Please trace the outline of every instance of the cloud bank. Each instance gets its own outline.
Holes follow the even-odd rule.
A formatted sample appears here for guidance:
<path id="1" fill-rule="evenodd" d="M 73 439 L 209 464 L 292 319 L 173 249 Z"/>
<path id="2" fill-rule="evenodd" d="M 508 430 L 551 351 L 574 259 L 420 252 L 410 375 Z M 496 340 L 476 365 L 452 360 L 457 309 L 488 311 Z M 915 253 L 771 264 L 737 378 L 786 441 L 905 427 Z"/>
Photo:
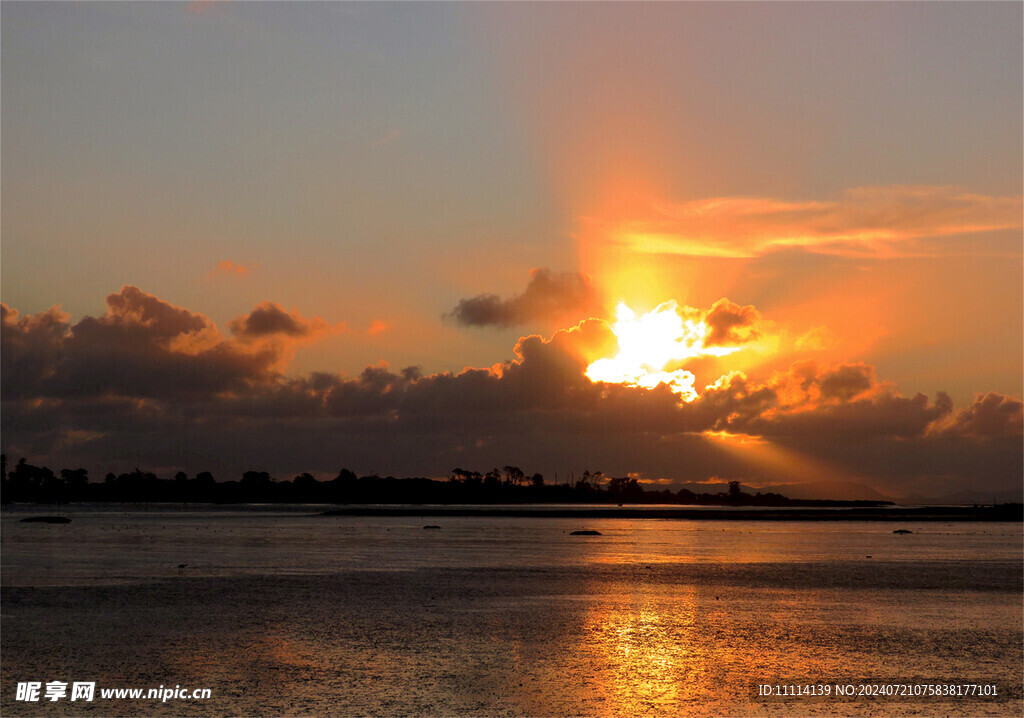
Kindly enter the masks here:
<path id="1" fill-rule="evenodd" d="M 131 398 L 200 399 L 267 386 L 279 378 L 278 372 L 296 346 L 328 331 L 327 323 L 317 317 L 310 321 L 267 302 L 229 323 L 234 336 L 225 338 L 209 318 L 175 306 L 130 285 L 107 297 L 108 310 L 101 318 L 87 317 L 72 326 L 67 315 L 55 308 L 38 315 L 24 317 L 2 304 L 2 397 L 54 398 L 111 396 Z"/>
<path id="2" fill-rule="evenodd" d="M 57 308 L 29 317 L 2 305 L 3 445 L 7 455 L 56 466 L 88 466 L 96 472 L 145 466 L 156 469 L 211 470 L 221 478 L 236 478 L 244 469 L 335 474 L 344 465 L 359 471 L 443 477 L 454 466 L 499 466 L 511 462 L 548 475 L 587 468 L 618 476 L 630 472 L 679 480 L 706 480 L 713 477 L 785 481 L 801 466 L 814 465 L 822 477 L 849 476 L 891 493 L 1016 489 L 1022 470 L 1022 405 L 1020 399 L 993 393 L 978 396 L 973 405 L 957 409 L 945 394 L 904 396 L 876 376 L 874 367 L 860 362 L 828 366 L 803 361 L 759 380 L 735 371 L 709 384 L 688 404 L 663 385 L 650 389 L 589 381 L 584 373 L 591 358 L 614 350 L 615 338 L 605 320 L 588 319 L 547 338 L 531 334 L 518 340 L 512 358 L 489 367 L 426 375 L 417 366 L 394 371 L 386 365 L 370 366 L 354 377 L 325 372 L 290 378 L 281 373 L 290 349 L 325 332 L 327 324 L 266 302 L 229 323 L 232 334 L 225 337 L 211 320 L 130 286 L 107 298 L 107 313 L 74 323 Z M 722 300 L 710 311 L 724 335 L 754 325 L 757 310 Z M 748 437 L 755 445 L 775 447 L 772 462 L 738 448 L 722 437 Z"/>

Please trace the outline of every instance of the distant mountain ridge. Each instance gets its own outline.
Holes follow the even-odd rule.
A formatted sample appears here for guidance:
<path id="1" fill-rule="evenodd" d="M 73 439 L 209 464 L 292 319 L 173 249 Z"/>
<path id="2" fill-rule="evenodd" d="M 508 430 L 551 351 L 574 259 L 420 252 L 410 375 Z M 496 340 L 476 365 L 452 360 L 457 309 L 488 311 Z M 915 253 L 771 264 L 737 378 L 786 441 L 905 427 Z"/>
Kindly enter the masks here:
<path id="1" fill-rule="evenodd" d="M 961 505 L 1019 503 L 1024 502 L 1024 486 L 1016 490 L 989 491 L 966 489 L 951 493 L 930 495 L 915 493 L 900 496 L 883 493 L 866 484 L 858 482 L 826 481 L 814 483 L 800 483 L 751 486 L 741 482 L 741 490 L 751 494 L 778 493 L 795 500 L 880 501 L 892 501 L 899 504 L 918 505 Z M 696 493 L 717 493 L 727 491 L 727 483 L 693 483 L 672 484 L 673 491 L 683 488 Z"/>
<path id="2" fill-rule="evenodd" d="M 913 494 L 897 499 L 898 503 L 907 504 L 938 505 L 972 505 L 977 504 L 982 505 L 1016 503 L 1024 503 L 1024 487 L 1018 490 L 990 491 L 982 491 L 966 489 L 957 492 L 934 497 L 917 494 Z"/>
<path id="3" fill-rule="evenodd" d="M 752 494 L 778 493 L 795 500 L 894 501 L 894 497 L 882 493 L 865 484 L 853 482 L 821 482 L 817 483 L 800 483 L 757 486 L 741 483 L 740 487 L 743 492 Z M 717 493 L 724 492 L 729 488 L 726 483 L 694 482 L 671 485 L 673 490 L 685 489 L 696 493 Z"/>

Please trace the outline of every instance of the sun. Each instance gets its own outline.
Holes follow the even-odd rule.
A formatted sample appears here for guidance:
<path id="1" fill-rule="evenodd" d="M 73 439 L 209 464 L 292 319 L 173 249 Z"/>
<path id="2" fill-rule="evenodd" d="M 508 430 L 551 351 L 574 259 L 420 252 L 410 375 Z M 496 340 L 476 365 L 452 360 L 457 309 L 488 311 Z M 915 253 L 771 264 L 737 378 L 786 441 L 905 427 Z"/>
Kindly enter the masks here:
<path id="1" fill-rule="evenodd" d="M 616 320 L 610 326 L 618 341 L 618 353 L 615 357 L 598 359 L 589 365 L 585 373 L 592 381 L 651 388 L 664 384 L 688 403 L 699 397 L 694 387 L 695 375 L 680 366 L 684 361 L 703 356 L 724 356 L 738 351 L 740 347 L 706 346 L 705 342 L 709 329 L 700 312 L 688 309 L 681 310 L 675 301 L 668 301 L 639 316 L 622 301 L 616 308 Z"/>

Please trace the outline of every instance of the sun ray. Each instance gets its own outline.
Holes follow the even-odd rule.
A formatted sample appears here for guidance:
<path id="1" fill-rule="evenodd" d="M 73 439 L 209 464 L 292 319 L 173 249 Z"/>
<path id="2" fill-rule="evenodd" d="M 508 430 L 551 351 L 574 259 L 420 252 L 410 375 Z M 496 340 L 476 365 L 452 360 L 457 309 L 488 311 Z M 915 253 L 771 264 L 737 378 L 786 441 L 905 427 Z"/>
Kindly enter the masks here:
<path id="1" fill-rule="evenodd" d="M 833 464 L 780 445 L 762 436 L 722 431 L 704 431 L 702 435 L 750 466 L 755 479 L 775 481 L 814 483 L 824 480 L 854 482 L 861 480 L 860 477 Z"/>

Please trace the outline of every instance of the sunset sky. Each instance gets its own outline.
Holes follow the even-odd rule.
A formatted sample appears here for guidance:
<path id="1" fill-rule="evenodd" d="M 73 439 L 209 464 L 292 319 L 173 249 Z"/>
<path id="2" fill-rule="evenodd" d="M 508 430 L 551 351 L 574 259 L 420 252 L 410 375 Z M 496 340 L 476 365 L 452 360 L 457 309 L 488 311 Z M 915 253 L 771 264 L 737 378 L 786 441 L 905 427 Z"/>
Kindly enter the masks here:
<path id="1" fill-rule="evenodd" d="M 849 480 L 891 496 L 1022 490 L 1022 135 L 1022 5 L 1018 3 L 2 3 L 2 444 L 9 457 L 58 468 L 85 466 L 94 478 L 140 466 L 165 474 L 210 470 L 221 480 L 262 468 L 285 480 L 304 470 L 329 479 L 343 467 L 362 473 L 444 477 L 455 466 L 484 471 L 511 463 L 552 478 L 587 469 L 674 483 L 740 479 L 751 486 Z"/>

